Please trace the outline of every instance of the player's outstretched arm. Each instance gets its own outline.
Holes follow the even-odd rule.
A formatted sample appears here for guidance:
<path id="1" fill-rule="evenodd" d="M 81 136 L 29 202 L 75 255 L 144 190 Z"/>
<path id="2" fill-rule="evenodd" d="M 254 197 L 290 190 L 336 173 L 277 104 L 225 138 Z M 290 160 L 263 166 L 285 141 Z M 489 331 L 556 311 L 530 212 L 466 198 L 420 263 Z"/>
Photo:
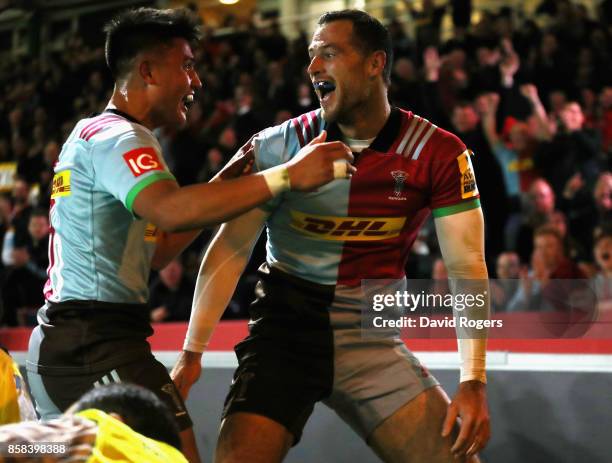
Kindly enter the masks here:
<path id="1" fill-rule="evenodd" d="M 341 175 L 350 176 L 356 170 L 350 163 L 354 158 L 349 148 L 341 142 L 325 142 L 326 132 L 324 131 L 301 150 L 296 156 L 286 163 L 249 176 L 224 181 L 193 185 L 181 188 L 174 181 L 164 180 L 153 183 L 142 190 L 134 200 L 133 209 L 135 213 L 165 231 L 173 232 L 190 230 L 223 223 L 269 200 L 275 195 L 287 190 L 310 191 L 339 177 L 339 170 L 334 168 L 334 161 L 341 160 L 345 161 Z"/>
<path id="2" fill-rule="evenodd" d="M 486 333 L 479 332 L 477 337 L 467 338 L 458 331 L 458 344 L 461 363 L 461 374 L 459 388 L 448 409 L 442 432 L 445 436 L 449 434 L 456 422 L 457 417 L 461 418 L 459 435 L 451 450 L 456 455 L 472 455 L 484 448 L 490 437 L 489 415 L 486 394 Z M 435 223 L 438 239 L 451 284 L 455 281 L 459 287 L 481 288 L 478 291 L 487 291 L 487 272 L 484 255 L 484 222 L 481 209 L 477 208 L 455 214 L 436 218 Z M 462 316 L 483 318 L 483 307 L 479 309 L 464 310 Z M 488 318 L 488 298 L 484 316 Z"/>
<path id="3" fill-rule="evenodd" d="M 263 227 L 267 213 L 257 208 L 223 225 L 213 239 L 202 261 L 196 284 L 190 320 L 184 347 L 171 373 L 173 379 L 182 396 L 186 398 L 191 387 L 200 376 L 201 368 L 201 357 L 223 312 L 227 306 L 250 256 L 254 245 Z"/>

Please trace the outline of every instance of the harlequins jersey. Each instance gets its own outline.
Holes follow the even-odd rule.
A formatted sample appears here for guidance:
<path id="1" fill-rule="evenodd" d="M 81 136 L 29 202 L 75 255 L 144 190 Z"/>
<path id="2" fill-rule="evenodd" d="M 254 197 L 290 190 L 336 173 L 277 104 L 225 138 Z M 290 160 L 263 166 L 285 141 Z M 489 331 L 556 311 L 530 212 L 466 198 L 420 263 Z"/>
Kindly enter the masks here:
<path id="1" fill-rule="evenodd" d="M 404 277 L 404 269 L 409 252 L 421 226 L 431 212 L 436 218 L 479 207 L 479 196 L 471 160 L 471 153 L 457 137 L 412 113 L 394 107 L 386 123 L 371 145 L 356 156 L 355 164 L 357 171 L 351 179 L 336 180 L 312 192 L 285 192 L 264 206 L 270 214 L 267 220 L 267 265 L 309 281 L 324 285 L 359 286 L 362 279 L 398 279 Z M 343 139 L 338 126 L 324 122 L 320 109 L 303 115 L 261 132 L 255 140 L 256 169 L 261 170 L 286 162 L 323 130 L 328 130 L 327 141 Z"/>
<path id="2" fill-rule="evenodd" d="M 174 179 L 162 158 L 160 145 L 149 129 L 121 114 L 107 112 L 97 116 L 79 121 L 63 147 L 54 171 L 50 213 L 51 232 L 49 249 L 50 265 L 48 271 L 49 278 L 45 287 L 45 296 L 48 301 L 56 303 L 71 300 L 88 300 L 116 303 L 145 303 L 148 296 L 148 281 L 151 259 L 155 249 L 155 227 L 135 216 L 132 210 L 134 199 L 145 187 L 159 180 Z"/>

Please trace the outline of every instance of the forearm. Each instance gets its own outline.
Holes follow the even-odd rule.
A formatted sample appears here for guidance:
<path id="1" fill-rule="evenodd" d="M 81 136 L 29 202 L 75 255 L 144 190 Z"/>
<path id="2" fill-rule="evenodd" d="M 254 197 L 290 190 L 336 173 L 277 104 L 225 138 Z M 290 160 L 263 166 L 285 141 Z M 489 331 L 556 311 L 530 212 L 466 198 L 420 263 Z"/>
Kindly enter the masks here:
<path id="1" fill-rule="evenodd" d="M 537 125 L 537 130 L 536 135 L 539 140 L 551 140 L 554 134 L 551 128 L 551 125 L 548 116 L 544 107 L 540 101 L 537 99 L 535 100 L 531 100 L 530 102 L 532 106 L 532 113 L 536 119 Z"/>
<path id="2" fill-rule="evenodd" d="M 234 251 L 228 248 L 219 237 L 212 243 L 203 260 L 197 280 L 189 325 L 183 349 L 191 352 L 202 353 L 206 348 L 214 330 L 231 299 L 239 279 L 248 261 L 248 253 L 240 250 Z"/>
<path id="3" fill-rule="evenodd" d="M 476 297 L 481 296 L 484 302 L 483 307 L 469 307 L 460 312 L 455 312 L 456 316 L 463 317 L 468 321 L 488 320 L 490 313 L 490 290 L 488 282 L 488 276 L 484 257 L 475 256 L 474 260 L 465 262 L 461 265 L 449 266 L 448 271 L 449 279 L 456 283 L 451 285 L 454 294 L 470 294 Z M 459 356 L 460 360 L 460 382 L 475 380 L 486 382 L 486 357 L 487 329 L 466 328 L 462 329 L 458 327 L 456 331 Z"/>
<path id="4" fill-rule="evenodd" d="M 490 111 L 483 114 L 482 124 L 484 133 L 488 141 L 490 146 L 493 147 L 499 142 L 499 139 L 496 128 L 496 120 L 494 111 Z"/>
<path id="5" fill-rule="evenodd" d="M 188 186 L 175 190 L 161 198 L 158 205 L 155 224 L 165 231 L 175 232 L 201 228 L 226 222 L 271 199 L 272 193 L 262 174 L 255 174 L 249 176 L 223 181 Z"/>
<path id="6" fill-rule="evenodd" d="M 484 225 L 481 209 L 474 210 L 436 219 L 436 227 L 441 250 L 448 273 L 452 292 L 456 295 L 461 294 L 465 295 L 470 294 L 477 300 L 479 294 L 484 302 L 481 306 L 475 304 L 460 311 L 455 307 L 455 317 L 464 317 L 468 320 L 485 320 L 489 318 L 490 305 L 487 268 L 484 257 Z M 460 382 L 475 380 L 486 382 L 486 341 L 487 329 L 460 328 L 458 323 L 457 333 L 458 347 L 460 358 Z"/>
<path id="7" fill-rule="evenodd" d="M 204 351 L 221 316 L 229 302 L 247 262 L 265 221 L 266 213 L 259 209 L 254 210 L 222 226 L 209 247 L 203 259 L 196 284 L 189 326 L 184 346 L 184 350 L 197 353 Z"/>
<path id="8" fill-rule="evenodd" d="M 192 231 L 173 233 L 158 231 L 157 242 L 155 252 L 151 264 L 152 269 L 159 270 L 163 268 L 175 258 L 179 256 L 195 239 L 201 232 L 201 230 L 192 230 Z"/>

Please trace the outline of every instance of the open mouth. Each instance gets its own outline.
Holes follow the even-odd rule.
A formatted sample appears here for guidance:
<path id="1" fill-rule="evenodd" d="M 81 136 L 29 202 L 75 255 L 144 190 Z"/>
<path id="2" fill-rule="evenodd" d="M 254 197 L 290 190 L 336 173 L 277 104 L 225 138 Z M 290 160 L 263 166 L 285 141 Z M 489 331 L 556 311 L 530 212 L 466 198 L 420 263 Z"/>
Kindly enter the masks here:
<path id="1" fill-rule="evenodd" d="M 187 112 L 194 103 L 194 96 L 193 94 L 189 94 L 182 98 L 182 103 L 185 109 Z"/>
<path id="2" fill-rule="evenodd" d="M 335 91 L 336 87 L 334 83 L 329 81 L 319 81 L 314 83 L 315 90 L 319 96 L 321 102 L 327 101 L 329 98 L 331 93 Z"/>

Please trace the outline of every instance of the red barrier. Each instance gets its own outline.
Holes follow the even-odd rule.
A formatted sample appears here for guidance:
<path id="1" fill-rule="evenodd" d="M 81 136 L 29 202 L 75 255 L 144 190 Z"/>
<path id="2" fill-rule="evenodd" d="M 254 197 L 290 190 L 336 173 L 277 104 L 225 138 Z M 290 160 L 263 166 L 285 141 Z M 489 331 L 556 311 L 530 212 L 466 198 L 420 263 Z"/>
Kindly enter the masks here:
<path id="1" fill-rule="evenodd" d="M 490 351 L 505 351 L 521 353 L 539 353 L 612 354 L 612 339 L 592 339 L 579 338 L 575 339 L 489 339 L 488 346 Z M 155 333 L 149 340 L 154 351 L 176 351 L 181 349 L 187 327 L 187 323 L 165 323 L 163 324 L 154 324 Z M 216 330 L 210 342 L 209 350 L 216 351 L 233 351 L 233 346 L 247 335 L 247 323 L 245 319 L 236 321 L 223 321 Z M 12 351 L 26 351 L 31 328 L 1 328 L 0 333 L 0 344 Z M 411 350 L 418 351 L 456 351 L 456 339 L 407 339 L 406 343 Z"/>

